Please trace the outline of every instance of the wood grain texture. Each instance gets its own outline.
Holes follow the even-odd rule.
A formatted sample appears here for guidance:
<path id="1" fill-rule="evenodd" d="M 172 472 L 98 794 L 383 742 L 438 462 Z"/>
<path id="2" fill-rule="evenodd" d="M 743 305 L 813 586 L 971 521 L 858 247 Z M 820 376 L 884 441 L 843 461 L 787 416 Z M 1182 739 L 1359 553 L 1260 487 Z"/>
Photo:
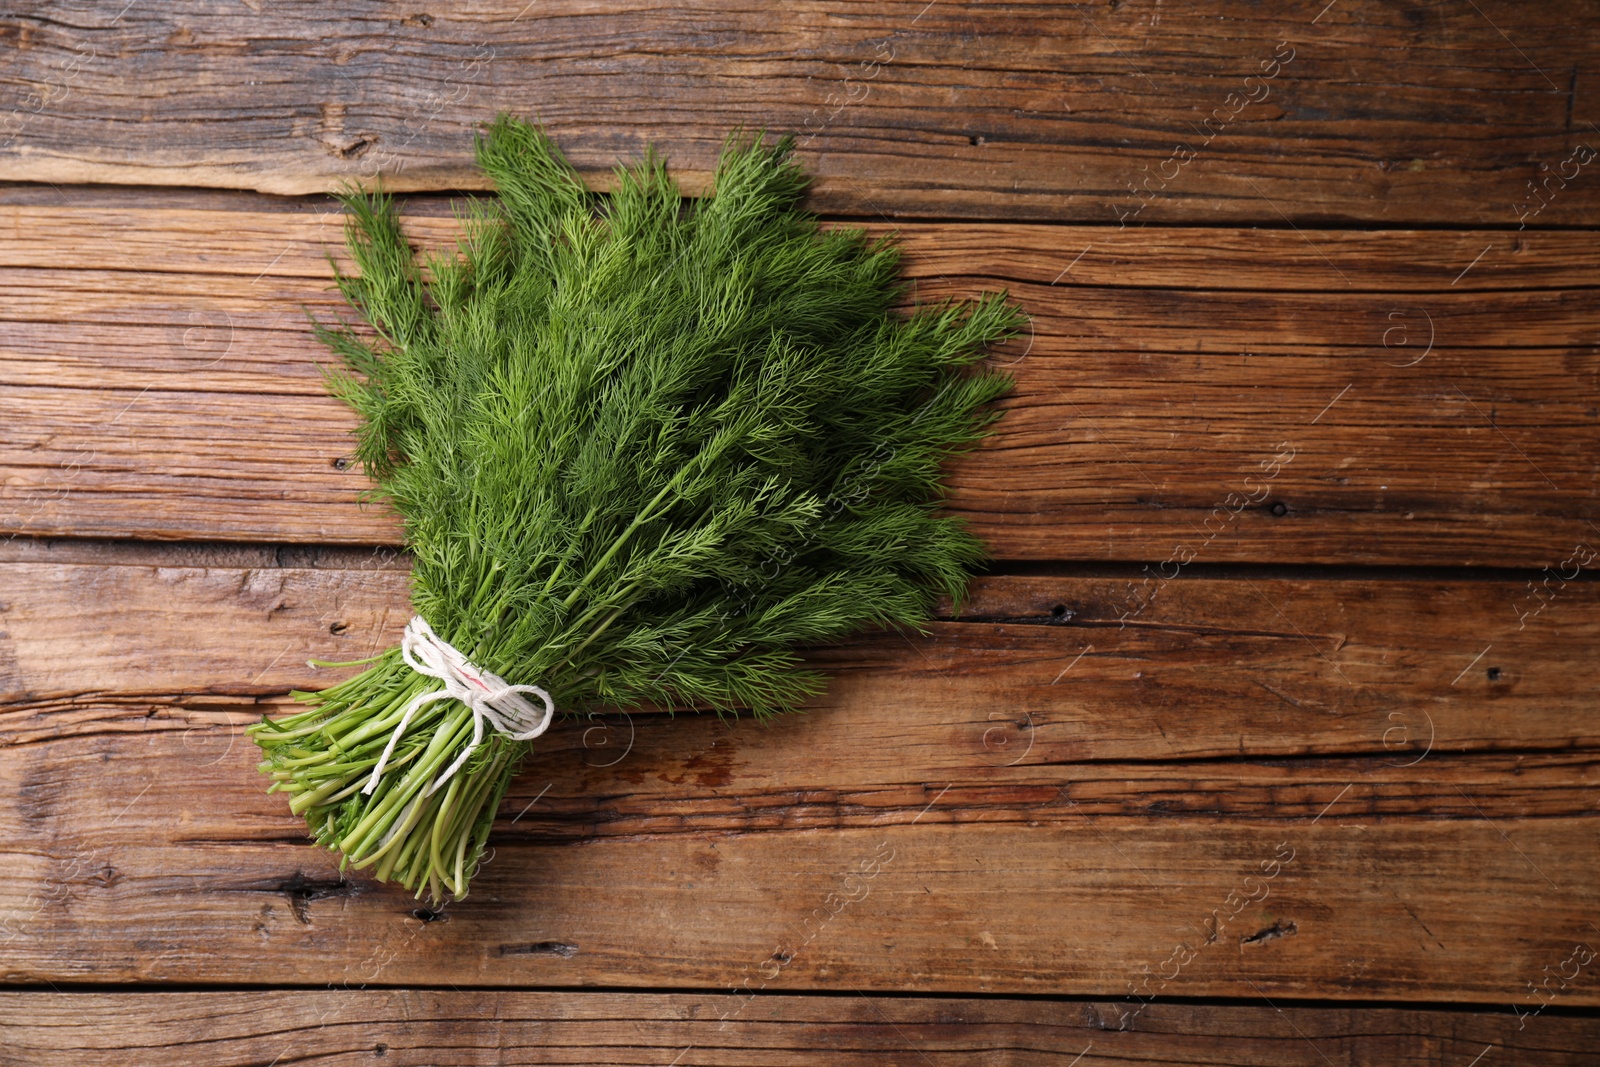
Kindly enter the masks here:
<path id="1" fill-rule="evenodd" d="M 1219 1063 L 1248 1067 L 1417 1067 L 1470 1061 L 1548 1067 L 1585 1065 L 1600 1031 L 1595 1020 L 1548 1016 L 1524 1024 L 1508 1013 L 1201 1005 L 1152 1005 L 1125 1030 L 1115 1029 L 1125 1003 L 862 997 L 825 999 L 769 995 L 730 1020 L 738 998 L 677 994 L 391 991 L 385 990 L 102 994 L 0 993 L 0 1064 L 10 1067 L 120 1067 L 132 1058 L 149 1067 L 193 1064 L 197 1055 L 211 1067 L 255 1067 L 272 1062 L 313 1062 L 331 1067 L 464 1067 L 548 1064 L 815 1067 L 1002 1065 L 1006 1067 L 1107 1067 L 1211 1067 Z"/>
<path id="2" fill-rule="evenodd" d="M 1463 1065 L 1591 1063 L 1600 1034 L 1600 658 L 1600 265 L 1594 254 L 1600 117 L 1581 90 L 1600 70 L 1600 2 L 1412 6 L 1357 0 L 1268 9 L 1219 3 L 1016 5 L 888 0 L 786 6 L 469 0 L 440 11 L 369 3 L 100 5 L 22 0 L 0 16 L 0 184 L 0 226 L 0 1006 L 0 1064 L 833 1064 Z M 500 108 L 543 120 L 595 188 L 653 141 L 696 195 L 730 126 L 797 132 L 818 210 L 900 233 L 918 300 L 1010 288 L 1031 328 L 991 357 L 1018 378 L 1001 434 L 951 469 L 951 501 L 1001 559 L 958 616 L 946 607 L 923 634 L 872 634 L 807 653 L 834 677 L 825 698 L 771 724 L 641 713 L 566 718 L 545 736 L 504 802 L 470 900 L 435 911 L 316 850 L 258 773 L 244 726 L 347 672 L 309 669 L 307 657 L 354 658 L 394 643 L 410 610 L 394 516 L 357 503 L 366 479 L 345 460 L 352 417 L 325 395 L 305 314 L 338 314 L 326 254 L 342 244 L 334 188 L 351 181 L 410 191 L 407 225 L 419 248 L 453 240 L 448 191 L 482 187 L 469 159 L 473 129 Z"/>
<path id="3" fill-rule="evenodd" d="M 5 762 L 7 868 L 0 874 L 4 982 L 224 983 L 247 977 L 252 983 L 709 988 L 781 992 L 828 990 L 1450 1001 L 1538 1007 L 1526 983 L 1541 981 L 1596 937 L 1589 924 L 1600 900 L 1592 875 L 1600 823 L 1591 813 L 1516 817 L 1485 803 L 1446 763 L 1419 763 L 1410 776 L 1422 794 L 1461 788 L 1480 810 L 1459 818 L 1340 811 L 1338 790 L 1319 816 L 1088 816 L 1064 795 L 1033 804 L 1026 821 L 988 821 L 930 784 L 902 794 L 861 825 L 722 830 L 568 837 L 516 832 L 511 809 L 468 901 L 437 913 L 306 846 L 293 820 L 252 789 L 249 754 L 217 737 L 154 736 L 146 746 L 118 740 L 33 747 L 31 766 Z M 1568 1007 L 1600 1005 L 1592 969 L 1548 988 Z M 673 792 L 703 792 L 737 805 L 738 788 L 689 785 Z M 216 759 L 224 789 L 191 774 Z M 673 820 L 671 793 L 657 818 Z"/>
<path id="4" fill-rule="evenodd" d="M 1105 608 L 1106 578 L 998 578 L 980 583 L 968 612 L 919 639 L 879 637 L 817 653 L 837 675 L 827 700 L 766 727 L 696 715 L 581 718 L 554 729 L 509 796 L 470 901 L 436 914 L 312 848 L 278 798 L 264 794 L 242 726 L 315 677 L 297 662 L 311 651 L 365 652 L 391 639 L 405 614 L 399 561 L 305 551 L 294 567 L 238 547 L 184 549 L 16 543 L 5 549 L 0 669 L 8 696 L 0 713 L 0 982 L 232 982 L 247 957 L 251 982 L 830 990 L 1383 999 L 1509 1003 L 1591 937 L 1600 824 L 1591 807 L 1600 767 L 1588 729 L 1597 584 L 1574 581 L 1520 632 L 1502 610 L 1512 582 L 1334 582 L 1274 578 L 1174 580 L 1123 630 Z M 1600 1005 L 1600 986 L 1586 977 L 1564 984 L 1561 1005 Z M 1481 638 L 1509 658 L 1476 656 Z"/>
<path id="5" fill-rule="evenodd" d="M 694 8 L 482 0 L 426 12 L 359 2 L 218 6 L 197 1 L 58 15 L 43 0 L 12 9 L 0 25 L 9 53 L 0 118 L 0 180 L 214 186 L 300 194 L 379 174 L 395 189 L 473 188 L 470 147 L 475 126 L 503 108 L 538 116 L 593 179 L 653 141 L 699 183 L 734 125 L 798 132 L 824 208 L 861 214 L 1220 223 L 1343 220 L 1512 226 L 1542 203 L 1536 224 L 1585 224 L 1600 204 L 1600 184 L 1571 160 L 1599 116 L 1577 90 L 1597 73 L 1594 4 L 1403 7 L 1365 0 L 1241 12 L 1219 1 L 1164 8 L 1148 4 L 1018 6 L 909 0 L 789 5 L 782 13 L 734 0 Z M 1529 182 L 1548 182 L 1542 201 L 1528 191 Z"/>
<path id="6" fill-rule="evenodd" d="M 856 752 L 827 773 L 842 784 L 890 771 L 926 781 L 975 762 L 1030 767 L 1093 761 L 1158 761 L 1237 756 L 1378 755 L 1400 765 L 1434 752 L 1592 748 L 1600 743 L 1590 711 L 1600 693 L 1600 665 L 1590 653 L 1600 638 L 1600 583 L 1583 580 L 1534 587 L 1516 580 L 1251 578 L 1185 576 L 1156 585 L 1128 576 L 982 579 L 960 621 L 933 622 L 927 635 L 868 635 L 811 656 L 835 677 L 812 713 L 744 731 L 738 749 L 764 738 L 757 763 L 823 744 L 835 730 L 851 734 Z M 319 688 L 351 672 L 310 670 L 307 658 L 352 660 L 396 644 L 410 612 L 403 560 L 348 551 L 281 561 L 268 551 L 249 562 L 245 551 L 134 552 L 16 542 L 0 564 L 0 697 L 14 741 L 66 735 L 79 704 L 114 695 L 146 715 L 139 702 L 224 697 L 279 706 L 290 688 Z M 666 743 L 676 724 L 640 717 L 653 745 Z M 727 765 L 727 752 L 718 762 L 745 781 L 758 768 Z"/>
<path id="7" fill-rule="evenodd" d="M 1032 316 L 1031 332 L 993 354 L 1018 380 L 998 437 L 951 469 L 952 503 L 1002 560 L 1078 559 L 1225 562 L 1350 562 L 1551 567 L 1600 534 L 1600 348 L 1600 277 L 1589 233 L 1310 232 L 923 224 L 903 227 L 908 273 L 924 300 L 1006 286 Z M 357 503 L 366 479 L 344 462 L 353 417 L 324 391 L 304 313 L 337 314 L 325 253 L 340 243 L 341 219 L 323 203 L 292 211 L 87 206 L 74 200 L 0 204 L 0 279 L 11 296 L 0 316 L 0 381 L 11 417 L 0 427 L 0 533 L 393 544 L 398 526 L 386 511 Z M 452 221 L 417 213 L 407 223 L 421 245 L 448 245 Z"/>

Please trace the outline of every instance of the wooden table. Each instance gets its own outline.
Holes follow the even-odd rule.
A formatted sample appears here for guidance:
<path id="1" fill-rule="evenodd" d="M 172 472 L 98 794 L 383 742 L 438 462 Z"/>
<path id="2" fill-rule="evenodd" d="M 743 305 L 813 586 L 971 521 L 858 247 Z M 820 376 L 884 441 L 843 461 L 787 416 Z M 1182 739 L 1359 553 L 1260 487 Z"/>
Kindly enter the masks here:
<path id="1" fill-rule="evenodd" d="M 478 0 L 454 4 L 23 3 L 0 22 L 0 903 L 0 1064 L 1435 1064 L 1491 1066 L 1600 1063 L 1600 583 L 1600 128 L 1600 4 L 1310 2 L 1304 5 L 900 2 L 662 5 Z M 354 658 L 395 643 L 409 610 L 397 527 L 348 460 L 352 416 L 325 394 L 304 312 L 328 312 L 342 220 L 328 190 L 382 174 L 420 247 L 449 244 L 451 191 L 476 189 L 471 132 L 501 108 L 541 119 L 594 183 L 654 142 L 694 192 L 735 124 L 796 132 L 822 214 L 902 235 L 919 300 L 1007 287 L 1031 315 L 1032 331 L 992 355 L 1017 376 L 998 437 L 951 470 L 951 500 L 997 556 L 967 605 L 918 636 L 876 635 L 813 654 L 836 677 L 826 700 L 772 725 L 620 714 L 560 725 L 510 794 L 470 899 L 435 912 L 316 851 L 259 775 L 243 726 L 335 676 L 303 661 Z"/>

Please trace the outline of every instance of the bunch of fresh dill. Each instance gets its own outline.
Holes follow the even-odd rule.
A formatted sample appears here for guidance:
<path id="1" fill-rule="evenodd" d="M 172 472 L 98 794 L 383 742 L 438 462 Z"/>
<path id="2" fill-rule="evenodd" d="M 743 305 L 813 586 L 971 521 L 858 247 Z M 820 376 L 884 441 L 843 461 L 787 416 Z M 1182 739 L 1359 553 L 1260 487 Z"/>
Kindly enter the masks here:
<path id="1" fill-rule="evenodd" d="M 1020 313 L 1001 296 L 901 313 L 898 251 L 853 229 L 825 229 L 797 206 L 807 183 L 787 142 L 730 137 L 708 199 L 687 203 L 653 154 L 606 196 L 592 195 L 540 129 L 504 116 L 478 141 L 477 156 L 498 194 L 471 204 L 459 250 L 417 263 L 384 196 L 347 195 L 350 249 L 360 274 L 339 276 L 339 288 L 377 336 L 339 325 L 315 328 L 348 368 L 329 373 L 332 390 L 362 416 L 358 455 L 381 497 L 404 517 L 416 614 L 477 669 L 546 690 L 562 714 L 631 707 L 746 709 L 759 717 L 794 708 L 822 687 L 794 650 L 872 625 L 916 625 L 941 593 L 959 599 L 983 548 L 955 519 L 938 514 L 943 460 L 983 436 L 1009 378 L 971 365 L 1017 327 Z M 297 694 L 312 710 L 251 727 L 268 772 L 321 844 L 436 901 L 465 895 L 501 799 L 528 744 L 491 730 L 474 746 L 475 713 L 455 698 L 415 704 L 441 684 L 388 650 L 356 677 L 318 693 Z"/>

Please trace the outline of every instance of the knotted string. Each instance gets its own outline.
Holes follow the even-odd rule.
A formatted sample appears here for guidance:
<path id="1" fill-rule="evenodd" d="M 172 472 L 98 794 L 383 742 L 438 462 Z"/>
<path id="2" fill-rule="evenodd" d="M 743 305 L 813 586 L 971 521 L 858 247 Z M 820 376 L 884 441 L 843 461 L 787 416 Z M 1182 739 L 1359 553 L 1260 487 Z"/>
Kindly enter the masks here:
<path id="1" fill-rule="evenodd" d="M 414 616 L 406 626 L 401 646 L 402 659 L 417 672 L 443 681 L 444 688 L 420 694 L 410 701 L 362 792 L 370 796 L 376 787 L 392 753 L 416 712 L 433 701 L 456 698 L 473 712 L 474 728 L 472 742 L 446 771 L 436 779 L 421 796 L 430 796 L 456 773 L 482 741 L 485 720 L 497 731 L 519 742 L 536 738 L 550 726 L 555 707 L 549 693 L 535 685 L 509 685 L 505 680 L 472 664 L 456 649 L 437 635 L 421 616 Z M 542 714 L 523 694 L 535 694 L 543 704 Z"/>

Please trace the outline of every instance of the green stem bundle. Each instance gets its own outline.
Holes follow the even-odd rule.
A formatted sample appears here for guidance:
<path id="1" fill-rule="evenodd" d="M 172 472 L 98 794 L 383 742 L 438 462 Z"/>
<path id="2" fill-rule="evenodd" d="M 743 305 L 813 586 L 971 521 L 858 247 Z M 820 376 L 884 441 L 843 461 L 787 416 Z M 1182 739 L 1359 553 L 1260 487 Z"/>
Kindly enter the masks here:
<path id="1" fill-rule="evenodd" d="M 442 901 L 445 891 L 463 897 L 499 803 L 511 779 L 520 752 L 496 736 L 486 740 L 477 756 L 441 790 L 423 796 L 437 774 L 454 760 L 472 732 L 472 713 L 454 700 L 429 703 L 414 718 L 370 797 L 362 792 L 407 703 L 437 683 L 414 672 L 391 651 L 378 665 L 321 693 L 295 694 L 315 707 L 298 715 L 253 726 L 250 732 L 268 757 L 261 767 L 275 781 L 269 791 L 288 793 L 291 811 L 304 817 L 316 841 L 342 854 L 348 864 L 358 869 L 375 866 L 375 875 Z"/>

